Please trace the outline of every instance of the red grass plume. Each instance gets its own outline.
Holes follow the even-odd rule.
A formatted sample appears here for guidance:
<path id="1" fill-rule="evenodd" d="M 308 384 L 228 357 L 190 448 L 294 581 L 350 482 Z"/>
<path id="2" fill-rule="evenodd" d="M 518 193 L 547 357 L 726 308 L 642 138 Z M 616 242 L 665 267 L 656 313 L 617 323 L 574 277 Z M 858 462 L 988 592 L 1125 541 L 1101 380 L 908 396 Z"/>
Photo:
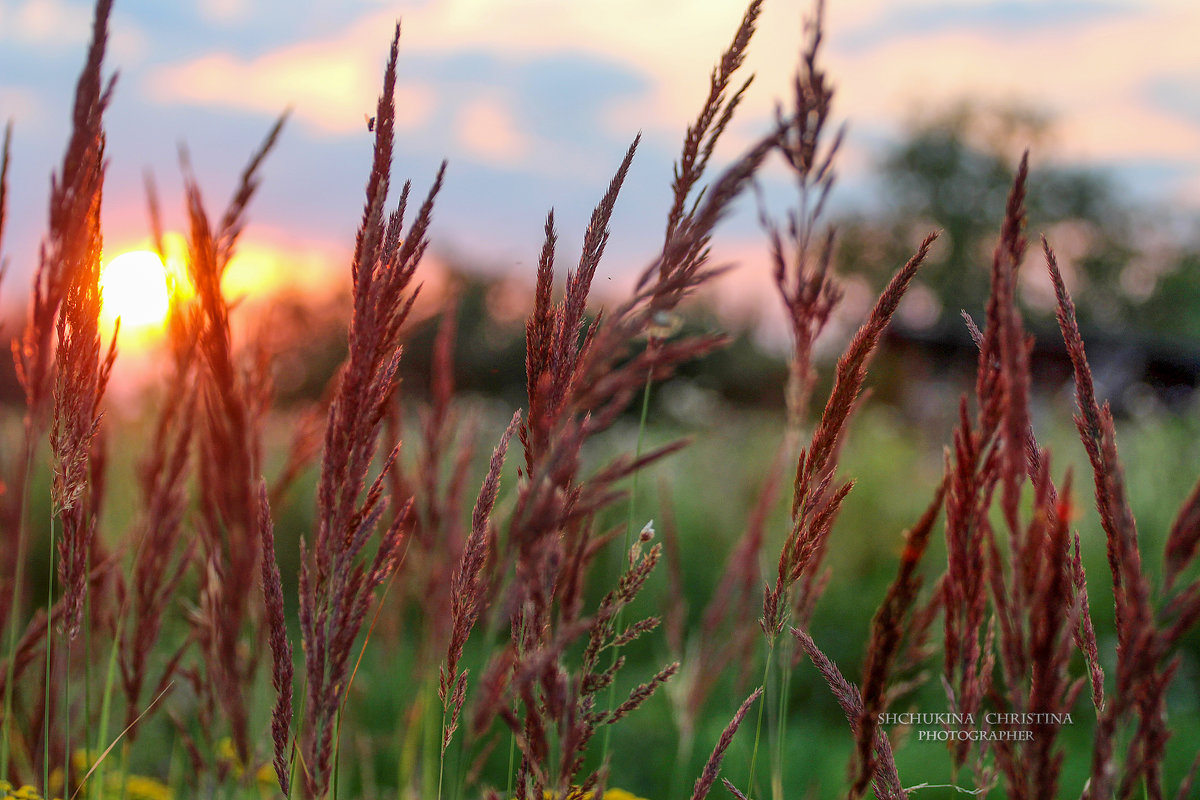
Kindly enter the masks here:
<path id="1" fill-rule="evenodd" d="M 92 46 L 77 90 L 74 127 L 60 176 L 52 180 L 49 235 L 43 247 L 35 280 L 34 307 L 19 361 L 30 415 L 36 416 L 48 370 L 46 359 L 50 317 L 58 341 L 55 354 L 54 410 L 50 441 L 55 460 L 55 475 L 52 488 L 55 510 L 63 525 L 59 548 L 58 574 L 66 599 L 65 628 L 69 638 L 74 638 L 80 623 L 96 520 L 87 493 L 90 481 L 90 463 L 101 414 L 100 406 L 115 355 L 115 337 L 104 356 L 99 331 L 100 296 L 99 279 L 101 253 L 100 208 L 105 166 L 102 118 L 113 86 L 102 87 L 101 66 L 106 44 L 109 5 L 103 2 L 97 5 Z"/>
<path id="2" fill-rule="evenodd" d="M 413 301 L 412 276 L 427 247 L 434 199 L 442 184 L 444 163 L 406 235 L 402 237 L 408 188 L 406 183 L 395 211 L 385 214 L 392 155 L 395 114 L 394 96 L 400 27 L 397 23 L 377 109 L 373 163 L 351 269 L 353 281 L 353 314 L 349 329 L 349 350 L 329 409 L 317 498 L 317 532 L 311 548 L 303 546 L 300 576 L 300 624 L 305 656 L 306 693 L 304 718 L 300 725 L 306 792 L 320 798 L 328 791 L 334 747 L 334 721 L 347 692 L 349 655 L 376 590 L 396 566 L 401 543 L 409 524 L 409 515 L 400 509 L 380 536 L 375 554 L 368 559 L 360 558 L 380 523 L 387 503 L 385 496 L 386 477 L 399 451 L 393 448 L 376 479 L 366 488 L 368 472 L 376 453 L 385 413 L 395 391 L 400 352 L 398 338 Z"/>
<path id="3" fill-rule="evenodd" d="M 197 380 L 202 415 L 197 438 L 197 474 L 200 497 L 197 528 L 201 539 L 200 612 L 196 618 L 197 639 L 203 655 L 204 699 L 210 711 L 218 709 L 229 724 L 231 737 L 241 763 L 250 763 L 252 755 L 248 715 L 249 695 L 259 660 L 239 655 L 248 637 L 262 636 L 256 621 L 257 607 L 243 587 L 253 586 L 257 576 L 260 547 L 257 525 L 256 489 L 261 468 L 263 418 L 270 401 L 270 384 L 265 363 L 252 358 L 247 366 L 233 345 L 230 323 L 230 305 L 222 293 L 221 282 L 243 224 L 246 207 L 258 183 L 258 171 L 278 137 L 286 116 L 276 122 L 242 173 L 241 180 L 218 225 L 214 227 L 206 211 L 200 189 L 188 163 L 186 152 L 182 153 L 189 224 L 189 272 L 197 293 L 198 307 L 192 319 L 200 365 Z M 252 652 L 258 652 L 257 641 L 253 639 Z"/>
<path id="4" fill-rule="evenodd" d="M 771 638 L 782 632 L 786 622 L 787 592 L 812 566 L 814 559 L 823 549 L 841 504 L 852 486 L 851 481 L 835 485 L 838 449 L 849 418 L 864 384 L 869 362 L 901 298 L 927 255 L 937 235 L 931 234 L 924 239 L 917 252 L 895 275 L 881 294 L 867 319 L 855 335 L 837 365 L 834 386 L 808 447 L 802 451 L 798 460 L 793 490 L 791 530 L 781 552 L 774 586 L 764 592 L 762 628 Z"/>
<path id="5" fill-rule="evenodd" d="M 268 639 L 272 657 L 272 684 L 278 696 L 272 715 L 271 730 L 273 746 L 273 764 L 280 787 L 285 796 L 290 796 L 290 758 L 293 687 L 293 654 L 286 628 L 282 583 L 275 552 L 274 532 L 266 486 L 264 481 L 260 486 L 258 528 L 263 550 L 261 565 L 261 577 L 265 603 Z"/>
<path id="6" fill-rule="evenodd" d="M 838 668 L 818 646 L 806 631 L 793 627 L 790 632 L 823 677 L 846 717 L 855 736 L 860 734 L 860 724 L 865 710 L 859 689 L 846 680 Z M 872 784 L 876 797 L 882 800 L 903 800 L 907 796 L 900 782 L 890 741 L 882 730 L 877 729 L 873 735 L 874 763 Z"/>
<path id="7" fill-rule="evenodd" d="M 719 774 L 720 765 L 733 738 L 753 703 L 759 699 L 763 692 L 763 688 L 759 687 L 744 701 L 724 730 L 703 770 L 701 775 L 695 783 L 691 800 L 704 800 Z"/>
<path id="8" fill-rule="evenodd" d="M 945 487 L 944 481 L 926 511 L 914 526 L 907 532 L 899 570 L 872 622 L 871 634 L 867 645 L 862 684 L 862 712 L 858 718 L 855 736 L 856 744 L 850 798 L 863 796 L 879 765 L 874 744 L 878 726 L 878 716 L 887 710 L 887 684 L 891 670 L 899 652 L 906 625 L 906 619 L 912 612 L 921 584 L 921 576 L 916 572 L 928 546 L 933 527 L 940 513 Z"/>
<path id="9" fill-rule="evenodd" d="M 496 535 L 490 516 L 498 495 L 500 474 L 507 452 L 508 445 L 520 422 L 519 410 L 513 417 L 493 452 L 487 475 L 482 485 L 472 514 L 471 529 L 458 566 L 451 581 L 451 632 L 445 661 L 439 672 L 439 696 L 449 720 L 444 719 L 441 745 L 443 755 L 456 729 L 465 699 L 467 670 L 458 668 L 465 645 L 485 604 L 487 585 L 483 571 L 489 557 L 489 548 Z"/>
<path id="10" fill-rule="evenodd" d="M 126 703 L 127 738 L 135 740 L 145 705 L 143 691 L 155 649 L 168 612 L 197 550 L 196 544 L 183 538 L 188 508 L 194 434 L 193 419 L 198 405 L 196 367 L 195 316 L 183 307 L 175 307 L 168 325 L 172 362 L 162 393 L 173 400 L 162 404 L 147 451 L 138 463 L 137 474 L 142 508 L 127 536 L 136 542 L 128 597 L 122 598 L 122 606 L 129 610 L 117 656 Z M 150 695 L 156 698 L 169 684 L 189 643 L 185 641 L 167 660 Z M 155 239 L 162 254 L 157 206 L 152 189 L 148 187 Z"/>
<path id="11" fill-rule="evenodd" d="M 6 124 L 3 144 L 0 148 L 0 256 L 3 253 L 2 245 L 7 211 L 8 173 L 10 158 L 10 150 L 12 134 L 12 125 L 11 121 Z M 5 271 L 6 262 L 0 257 L 0 279 L 2 279 Z"/>
<path id="12" fill-rule="evenodd" d="M 1169 732 L 1166 721 L 1166 691 L 1181 662 L 1173 651 L 1184 634 L 1200 621 L 1200 580 L 1194 581 L 1169 597 L 1161 623 L 1151 602 L 1150 582 L 1143 568 L 1136 525 L 1126 494 L 1123 470 L 1118 457 L 1113 418 L 1109 406 L 1098 402 L 1072 300 L 1052 249 L 1043 238 L 1043 249 L 1057 298 L 1057 319 L 1073 366 L 1077 401 L 1076 425 L 1093 471 L 1096 502 L 1106 539 L 1108 560 L 1112 576 L 1117 632 L 1116 691 L 1109 696 L 1095 731 L 1091 777 L 1086 798 L 1131 797 L 1141 783 L 1147 796 L 1156 800 L 1163 797 L 1162 769 Z M 1167 593 L 1196 553 L 1197 491 L 1187 498 L 1168 536 L 1164 569 Z M 1117 740 L 1123 726 L 1136 722 L 1131 740 L 1118 753 Z"/>

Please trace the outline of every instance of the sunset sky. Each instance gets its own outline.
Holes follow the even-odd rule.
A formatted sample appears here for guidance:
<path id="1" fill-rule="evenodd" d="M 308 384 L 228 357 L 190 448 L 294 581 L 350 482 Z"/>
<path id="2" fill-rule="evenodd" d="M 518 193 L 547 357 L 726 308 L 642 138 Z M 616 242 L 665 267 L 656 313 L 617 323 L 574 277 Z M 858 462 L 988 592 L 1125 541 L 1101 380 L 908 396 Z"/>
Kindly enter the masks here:
<path id="1" fill-rule="evenodd" d="M 685 128 L 703 100 L 710 70 L 745 10 L 741 0 L 397 0 L 386 2 L 315 0 L 206 0 L 183 2 L 116 0 L 108 66 L 121 74 L 107 123 L 110 162 L 104 214 L 107 247 L 130 248 L 146 234 L 142 171 L 153 169 L 171 228 L 182 224 L 176 148 L 186 141 L 211 209 L 223 205 L 241 168 L 279 111 L 290 106 L 294 114 L 266 168 L 245 236 L 248 246 L 273 255 L 277 272 L 316 282 L 328 267 L 343 270 L 359 215 L 372 142 L 363 118 L 374 106 L 393 22 L 402 17 L 396 180 L 411 177 L 422 193 L 442 156 L 449 160 L 447 184 L 434 219 L 435 249 L 492 269 L 533 270 L 545 212 L 555 206 L 567 261 L 604 186 L 632 137 L 640 130 L 644 140 L 614 220 L 607 275 L 626 275 L 646 262 L 661 238 L 672 164 Z M 839 203 L 851 207 L 870 206 L 873 162 L 913 117 L 964 99 L 1028 104 L 1056 119 L 1048 151 L 1033 158 L 1105 167 L 1144 201 L 1200 210 L 1200 4 L 1190 0 L 1061 0 L 1053 3 L 928 0 L 832 0 L 828 8 L 826 61 L 837 88 L 835 116 L 849 122 L 849 141 L 841 159 Z M 48 176 L 61 157 L 73 87 L 89 36 L 90 5 L 72 0 L 0 0 L 0 119 L 14 120 L 10 219 L 4 247 L 11 273 L 0 293 L 12 302 L 22 291 L 45 225 Z M 809 4 L 800 0 L 768 0 L 747 68 L 758 76 L 722 156 L 729 158 L 766 126 L 776 98 L 785 94 Z M 761 248 L 749 202 L 727 226 L 722 251 L 735 258 Z"/>

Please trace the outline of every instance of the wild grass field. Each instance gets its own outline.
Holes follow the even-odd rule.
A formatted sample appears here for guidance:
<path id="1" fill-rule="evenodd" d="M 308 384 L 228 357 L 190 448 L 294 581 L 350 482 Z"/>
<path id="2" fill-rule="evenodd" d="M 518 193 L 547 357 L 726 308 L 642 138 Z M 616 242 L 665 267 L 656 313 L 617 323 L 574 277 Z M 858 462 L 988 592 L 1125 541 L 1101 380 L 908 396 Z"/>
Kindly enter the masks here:
<path id="1" fill-rule="evenodd" d="M 684 134 L 663 231 L 629 296 L 599 308 L 591 291 L 637 138 L 603 187 L 578 255 L 561 253 L 553 211 L 530 286 L 520 407 L 457 387 L 455 301 L 423 324 L 434 329 L 422 391 L 399 379 L 421 325 L 412 315 L 445 168 L 428 188 L 392 184 L 398 24 L 376 111 L 362 222 L 353 245 L 343 360 L 318 400 L 284 405 L 274 397 L 280 369 L 260 340 L 244 335 L 222 281 L 283 118 L 251 157 L 230 204 L 214 212 L 185 159 L 189 298 L 174 298 L 155 383 L 124 412 L 113 410 L 116 340 L 101 325 L 102 210 L 110 1 L 100 0 L 24 323 L 9 331 L 24 406 L 5 408 L 0 433 L 3 616 L 0 775 L 5 797 L 587 798 L 822 797 L 1193 798 L 1200 746 L 1200 574 L 1195 562 L 1200 538 L 1200 419 L 1192 412 L 1115 418 L 1097 387 L 1054 243 L 1025 229 L 1028 159 L 1020 158 L 1005 205 L 994 210 L 996 234 L 985 313 L 962 319 L 978 350 L 977 368 L 917 424 L 893 404 L 868 398 L 872 364 L 899 304 L 938 239 L 932 230 L 890 277 L 836 359 L 821 358 L 818 344 L 842 298 L 835 231 L 824 219 L 839 147 L 831 79 L 821 66 L 822 8 L 818 2 L 803 36 L 793 89 L 772 126 L 720 171 L 709 162 L 748 85 L 740 71 L 762 4 L 754 0 L 710 76 L 708 97 Z M 763 242 L 791 337 L 777 409 L 686 403 L 689 379 L 672 376 L 728 344 L 722 332 L 681 325 L 699 292 L 724 271 L 709 255 L 722 220 L 768 161 L 786 167 L 797 187 L 792 209 L 762 212 Z M 1031 342 L 1018 300 L 1018 270 L 1047 269 L 1074 391 L 1052 391 L 1035 382 Z M 152 186 L 150 227 L 161 254 L 164 236 Z M 10 196 L 0 176 L 0 233 Z M 892 366 L 891 383 L 920 379 Z"/>

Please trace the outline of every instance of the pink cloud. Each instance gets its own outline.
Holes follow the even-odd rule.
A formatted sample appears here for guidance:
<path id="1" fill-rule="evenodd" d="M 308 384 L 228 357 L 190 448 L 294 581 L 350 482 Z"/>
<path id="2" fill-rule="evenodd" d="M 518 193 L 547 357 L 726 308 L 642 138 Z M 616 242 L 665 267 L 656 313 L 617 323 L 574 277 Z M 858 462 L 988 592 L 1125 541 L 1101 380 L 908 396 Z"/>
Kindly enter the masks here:
<path id="1" fill-rule="evenodd" d="M 27 0 L 15 8 L 0 10 L 4 17 L 0 21 L 0 31 L 6 31 L 4 38 L 36 45 L 70 51 L 87 42 L 90 31 L 90 15 L 83 9 L 69 5 L 61 0 Z"/>
<path id="2" fill-rule="evenodd" d="M 510 164 L 520 161 L 529 149 L 530 145 L 526 137 L 520 130 L 509 109 L 497 101 L 485 99 L 469 102 L 459 111 L 456 122 L 456 135 L 460 144 L 466 152 L 490 163 Z"/>
<path id="3" fill-rule="evenodd" d="M 835 54 L 831 69 L 840 87 L 841 112 L 855 119 L 903 120 L 915 108 L 934 108 L 968 96 L 982 102 L 1029 101 L 1057 117 L 1061 154 L 1071 159 L 1119 159 L 1149 157 L 1194 158 L 1200 150 L 1200 128 L 1152 105 L 1143 90 L 1146 84 L 1158 76 L 1200 73 L 1200 50 L 1194 46 L 1194 31 L 1200 29 L 1200 7 L 1151 7 L 1138 16 L 1097 21 L 1085 26 L 1038 29 L 1031 19 L 1030 33 L 994 35 L 984 30 L 957 30 L 905 37 L 851 55 Z"/>
<path id="4" fill-rule="evenodd" d="M 0 4 L 0 41 L 36 47 L 39 51 L 60 54 L 74 54 L 89 41 L 92 16 L 90 7 L 60 0 L 28 0 L 20 4 Z M 125 65 L 140 59 L 146 51 L 146 40 L 138 26 L 118 9 L 114 14 L 118 22 L 113 27 L 109 42 L 110 52 L 115 60 Z"/>
<path id="5" fill-rule="evenodd" d="M 378 92 L 380 50 L 386 46 L 386 28 L 378 28 L 373 47 L 354 45 L 351 38 L 289 46 L 257 58 L 241 59 L 225 53 L 213 53 L 166 69 L 152 80 L 150 90 L 155 99 L 163 103 L 185 102 L 276 114 L 290 106 L 296 117 L 327 133 L 342 134 L 365 130 L 364 114 L 374 109 Z M 415 128 L 427 120 L 435 103 L 430 87 L 402 80 L 397 86 L 397 125 L 402 128 Z"/>
<path id="6" fill-rule="evenodd" d="M 206 19 L 222 24 L 232 24 L 244 20 L 250 10 L 246 0 L 199 0 L 198 9 Z"/>
<path id="7" fill-rule="evenodd" d="M 1027 31 L 992 31 L 980 23 L 882 38 L 877 44 L 838 50 L 839 37 L 907 9 L 929 13 L 929 3 L 915 0 L 844 0 L 829 5 L 826 55 L 837 90 L 834 117 L 852 121 L 852 130 L 898 130 L 916 109 L 934 109 L 969 96 L 983 102 L 1029 102 L 1049 112 L 1058 120 L 1055 155 L 1073 160 L 1171 158 L 1194 164 L 1200 153 L 1200 126 L 1153 104 L 1144 87 L 1159 77 L 1200 74 L 1200 49 L 1194 46 L 1195 31 L 1200 30 L 1200 6 L 1161 0 L 1130 6 L 1130 13 L 1096 17 L 1084 23 L 1038 18 L 1036 6 L 1029 6 Z M 622 99 L 605 121 L 606 133 L 623 136 L 636 129 L 673 143 L 696 112 L 708 88 L 707 75 L 731 37 L 745 8 L 744 0 L 655 0 L 433 0 L 403 12 L 402 53 L 437 55 L 474 52 L 525 64 L 544 57 L 581 56 L 603 60 L 642 76 L 646 91 Z M 394 18 L 391 9 L 365 12 L 322 40 L 288 46 L 252 60 L 217 53 L 175 66 L 153 83 L 159 99 L 274 112 L 292 103 L 299 117 L 332 134 L 353 132 L 374 100 L 383 49 Z M 757 75 L 726 148 L 732 154 L 767 122 L 777 99 L 787 95 L 809 3 L 766 3 L 746 69 Z M 458 140 L 474 155 L 495 161 L 518 160 L 536 151 L 525 140 L 502 98 L 461 108 L 456 119 Z M 402 124 L 414 127 L 428 121 L 437 97 L 455 90 L 411 81 L 401 87 Z M 852 175 L 869 167 L 863 153 L 848 153 L 841 170 Z M 479 132 L 490 119 L 497 134 L 489 140 Z"/>
<path id="8" fill-rule="evenodd" d="M 20 87 L 0 87 L 0 109 L 3 109 L 3 119 L 0 123 L 0 128 L 10 120 L 15 120 L 21 125 L 31 124 L 35 125 L 45 117 L 45 110 L 37 96 L 32 90 Z"/>

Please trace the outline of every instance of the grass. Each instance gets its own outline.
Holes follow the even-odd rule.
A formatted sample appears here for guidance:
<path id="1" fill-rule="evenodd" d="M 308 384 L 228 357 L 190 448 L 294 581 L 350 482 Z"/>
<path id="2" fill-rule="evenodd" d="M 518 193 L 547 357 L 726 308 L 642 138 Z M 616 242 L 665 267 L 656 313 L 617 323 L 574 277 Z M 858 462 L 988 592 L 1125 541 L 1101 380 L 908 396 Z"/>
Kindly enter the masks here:
<path id="1" fill-rule="evenodd" d="M 862 397 L 884 330 L 937 236 L 929 235 L 887 285 L 834 366 L 820 364 L 813 350 L 840 299 L 833 232 L 822 219 L 841 136 L 830 131 L 833 90 L 821 64 L 822 7 L 818 4 L 801 49 L 793 92 L 773 125 L 716 176 L 708 163 L 748 84 L 739 73 L 760 9 L 751 1 L 680 148 L 663 238 L 629 296 L 595 315 L 591 286 L 638 137 L 615 166 L 563 283 L 555 215 L 548 214 L 526 325 L 526 402 L 520 410 L 465 396 L 455 389 L 455 306 L 442 310 L 425 398 L 405 396 L 397 373 L 445 166 L 425 192 L 390 186 L 399 32 L 397 25 L 374 122 L 375 145 L 353 260 L 345 359 L 322 400 L 296 418 L 273 404 L 269 355 L 235 336 L 221 280 L 283 117 L 268 132 L 222 214 L 212 215 L 183 156 L 193 300 L 173 308 L 158 402 L 139 424 L 116 424 L 101 413 L 115 351 L 97 327 L 104 113 L 112 87 L 102 74 L 110 4 L 100 0 L 27 321 L 14 350 L 26 406 L 4 423 L 29 459 L 4 465 L 5 636 L 2 777 L 6 794 L 112 797 L 577 797 L 631 790 L 652 798 L 723 791 L 744 799 L 793 794 L 890 798 L 969 792 L 1004 797 L 1188 797 L 1197 731 L 1194 712 L 1200 587 L 1194 564 L 1200 532 L 1195 419 L 1147 420 L 1124 429 L 1118 457 L 1115 422 L 1095 394 L 1071 299 L 1059 282 L 1058 319 L 1074 370 L 1077 439 L 1069 435 L 1070 400 L 1054 403 L 1050 421 L 1035 414 L 1024 326 L 1016 301 L 1016 268 L 1025 261 L 1024 159 L 1016 173 L 990 268 L 992 298 L 977 328 L 978 375 L 920 432 Z M 718 271 L 707 258 L 719 221 L 768 159 L 780 159 L 797 184 L 793 208 L 761 211 L 765 245 L 792 336 L 784 412 L 777 416 L 727 411 L 708 427 L 645 417 L 646 393 L 726 342 L 720 334 L 684 334 L 672 323 Z M 967 730 L 987 733 L 987 714 L 1036 714 L 1013 736 L 930 745 L 882 715 L 910 711 L 971 715 Z M 1053 247 L 1044 242 L 1042 261 L 1057 280 Z M 163 240 L 153 198 L 150 228 Z"/>

